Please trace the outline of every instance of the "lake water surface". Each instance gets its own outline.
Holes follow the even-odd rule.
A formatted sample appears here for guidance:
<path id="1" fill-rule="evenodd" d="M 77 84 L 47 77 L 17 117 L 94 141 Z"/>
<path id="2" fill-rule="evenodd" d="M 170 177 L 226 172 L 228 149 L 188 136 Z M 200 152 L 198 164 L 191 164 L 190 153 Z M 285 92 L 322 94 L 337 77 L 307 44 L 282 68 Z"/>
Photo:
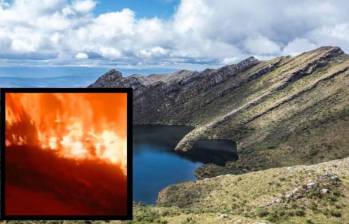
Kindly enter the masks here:
<path id="1" fill-rule="evenodd" d="M 228 160 L 232 160 L 236 159 L 236 155 L 234 151 L 235 145 L 230 141 L 202 141 L 195 145 L 193 150 L 187 153 L 179 153 L 174 151 L 175 146 L 183 136 L 191 130 L 191 127 L 177 126 L 134 126 L 133 165 L 133 187 L 134 201 L 151 204 L 155 203 L 159 192 L 164 188 L 173 184 L 193 180 L 195 180 L 194 171 L 203 164 L 210 162 L 222 165 Z"/>

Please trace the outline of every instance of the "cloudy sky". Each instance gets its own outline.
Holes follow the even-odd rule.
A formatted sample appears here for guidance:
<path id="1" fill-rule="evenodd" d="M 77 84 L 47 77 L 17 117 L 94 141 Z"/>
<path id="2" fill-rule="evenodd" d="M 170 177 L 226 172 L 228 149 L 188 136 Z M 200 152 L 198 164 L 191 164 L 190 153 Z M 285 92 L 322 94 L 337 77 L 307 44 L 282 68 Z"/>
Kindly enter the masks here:
<path id="1" fill-rule="evenodd" d="M 76 65 L 101 66 L 124 66 L 135 67 L 139 66 L 152 67 L 160 66 L 169 67 L 182 67 L 187 64 L 194 65 L 217 65 L 233 63 L 251 55 L 263 58 L 281 55 L 292 55 L 324 45 L 339 45 L 344 51 L 349 52 L 349 2 L 345 0 L 295 0 L 291 1 L 259 0 L 240 1 L 234 0 L 102 0 L 0 0 L 0 66 L 36 65 L 41 66 L 53 65 L 58 66 Z"/>

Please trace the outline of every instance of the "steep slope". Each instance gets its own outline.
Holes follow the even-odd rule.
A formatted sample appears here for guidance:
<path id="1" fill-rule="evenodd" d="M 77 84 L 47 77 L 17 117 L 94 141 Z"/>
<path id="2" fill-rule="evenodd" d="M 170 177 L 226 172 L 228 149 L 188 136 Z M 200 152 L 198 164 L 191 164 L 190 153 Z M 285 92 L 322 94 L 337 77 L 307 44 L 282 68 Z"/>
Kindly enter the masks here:
<path id="1" fill-rule="evenodd" d="M 265 61 L 259 61 L 254 58 L 249 58 L 237 64 L 225 66 L 219 69 L 208 69 L 201 72 L 181 71 L 175 74 L 141 77 L 134 76 L 125 78 L 115 71 L 103 76 L 89 87 L 131 87 L 135 89 L 134 106 L 134 121 L 138 124 L 178 124 L 191 125 L 196 127 L 178 143 L 176 150 L 189 150 L 199 139 L 231 139 L 237 143 L 239 158 L 237 162 L 227 163 L 224 168 L 212 165 L 201 168 L 198 172 L 199 177 L 214 176 L 218 174 L 263 169 L 271 167 L 284 166 L 307 163 L 314 163 L 349 156 L 349 76 L 349 56 L 337 47 L 323 47 L 294 57 L 280 57 Z"/>
<path id="2" fill-rule="evenodd" d="M 189 217 L 198 223 L 325 223 L 346 223 L 349 219 L 349 158 L 307 166 L 300 166 L 276 168 L 239 175 L 224 175 L 212 178 L 169 186 L 160 192 L 157 207 L 136 207 L 135 219 L 143 219 L 142 213 L 151 211 L 158 212 L 157 217 L 161 217 L 170 223 L 182 223 Z"/>

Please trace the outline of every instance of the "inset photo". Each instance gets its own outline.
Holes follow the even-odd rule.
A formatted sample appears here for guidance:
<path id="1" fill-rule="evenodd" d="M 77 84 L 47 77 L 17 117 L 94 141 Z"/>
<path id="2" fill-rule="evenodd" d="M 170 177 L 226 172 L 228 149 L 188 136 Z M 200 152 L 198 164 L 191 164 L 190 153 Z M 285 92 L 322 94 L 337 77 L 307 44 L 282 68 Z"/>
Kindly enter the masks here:
<path id="1" fill-rule="evenodd" d="M 2 120 L 1 184 L 2 189 L 1 202 L 2 219 L 81 219 L 104 220 L 123 220 L 132 218 L 132 143 L 131 139 L 132 131 L 132 111 L 131 104 L 132 94 L 131 89 L 123 89 L 113 88 L 109 89 L 57 88 L 1 88 Z"/>

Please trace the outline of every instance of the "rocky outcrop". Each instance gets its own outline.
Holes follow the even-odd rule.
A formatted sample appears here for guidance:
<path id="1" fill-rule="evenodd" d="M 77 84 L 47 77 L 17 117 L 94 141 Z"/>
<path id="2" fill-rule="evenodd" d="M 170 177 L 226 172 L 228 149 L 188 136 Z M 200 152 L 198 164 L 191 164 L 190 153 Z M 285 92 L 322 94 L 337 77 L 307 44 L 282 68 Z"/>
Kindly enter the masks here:
<path id="1" fill-rule="evenodd" d="M 253 66 L 259 63 L 255 58 L 251 57 L 235 65 L 226 66 L 216 70 L 212 69 L 207 69 L 201 72 L 195 72 L 186 70 L 182 70 L 168 75 L 132 76 L 121 78 L 119 72 L 112 70 L 101 77 L 93 84 L 88 87 L 131 87 L 135 90 L 134 105 L 134 119 L 136 124 L 186 124 L 191 123 L 190 118 L 185 115 L 196 109 L 192 107 L 200 107 L 200 105 L 194 104 L 190 105 L 190 99 L 200 98 L 199 94 L 204 94 L 213 87 L 218 85 Z M 112 79 L 113 81 L 108 81 Z"/>
<path id="2" fill-rule="evenodd" d="M 217 69 L 207 69 L 201 72 L 184 70 L 168 75 L 133 76 L 123 77 L 114 69 L 100 78 L 89 87 L 130 87 L 135 90 L 134 99 L 134 123 L 139 124 L 173 124 L 190 125 L 196 127 L 178 143 L 176 150 L 187 151 L 199 140 L 206 139 L 229 139 L 236 142 L 240 160 L 226 164 L 223 170 L 219 167 L 217 172 L 213 171 L 200 173 L 209 173 L 213 176 L 222 173 L 235 172 L 236 168 L 248 171 L 273 167 L 325 161 L 349 156 L 349 127 L 349 57 L 339 47 L 322 47 L 293 57 L 286 56 L 264 61 L 260 61 L 252 57 L 237 64 L 230 65 Z"/>

